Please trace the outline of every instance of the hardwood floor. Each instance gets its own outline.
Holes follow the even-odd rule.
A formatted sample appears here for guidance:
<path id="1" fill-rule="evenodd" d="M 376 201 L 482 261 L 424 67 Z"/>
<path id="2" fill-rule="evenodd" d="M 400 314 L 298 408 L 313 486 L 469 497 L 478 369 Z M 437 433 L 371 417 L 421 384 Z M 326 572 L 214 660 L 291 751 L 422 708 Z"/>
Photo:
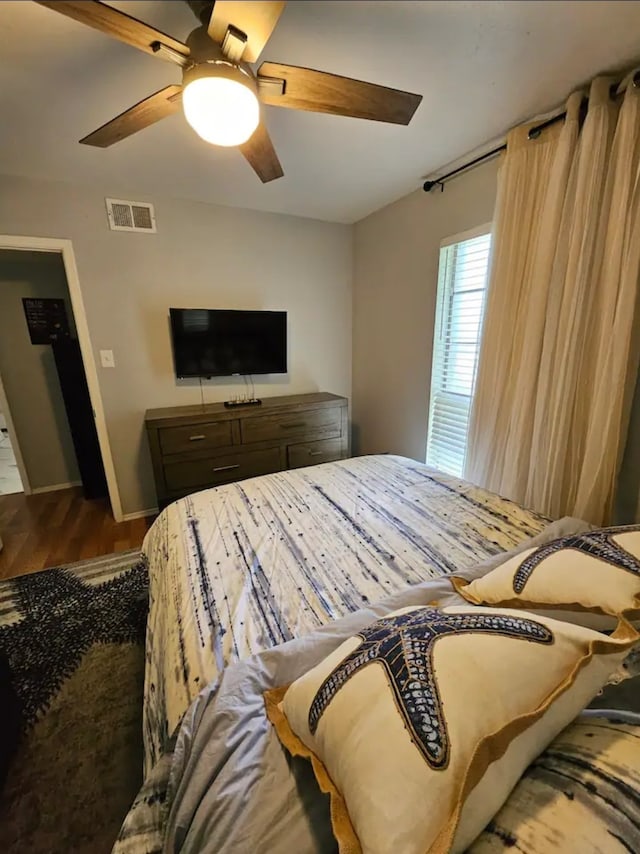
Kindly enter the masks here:
<path id="1" fill-rule="evenodd" d="M 80 488 L 27 496 L 23 494 L 0 495 L 0 533 L 4 546 L 0 554 L 0 580 L 58 565 L 139 547 L 154 517 L 119 523 L 114 522 L 107 500 L 89 501 L 83 498 Z"/>

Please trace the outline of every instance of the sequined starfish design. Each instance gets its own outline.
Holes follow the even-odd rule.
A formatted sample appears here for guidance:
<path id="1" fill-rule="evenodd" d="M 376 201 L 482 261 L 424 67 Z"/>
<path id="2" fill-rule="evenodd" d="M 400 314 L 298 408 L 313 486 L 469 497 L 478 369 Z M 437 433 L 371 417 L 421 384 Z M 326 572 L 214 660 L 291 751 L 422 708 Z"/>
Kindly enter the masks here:
<path id="1" fill-rule="evenodd" d="M 633 573 L 640 575 L 640 560 L 615 542 L 612 538 L 615 534 L 640 531 L 640 526 L 624 528 L 611 528 L 564 537 L 540 547 L 525 559 L 516 572 L 513 579 L 513 590 L 520 595 L 536 567 L 549 556 L 563 549 L 571 549 L 587 553 L 600 560 Z"/>
<path id="2" fill-rule="evenodd" d="M 321 717 L 336 694 L 354 674 L 371 663 L 378 662 L 383 666 L 399 711 L 414 742 L 432 768 L 441 769 L 447 766 L 449 758 L 449 740 L 433 663 L 433 649 L 436 642 L 447 636 L 463 633 L 473 633 L 497 635 L 544 644 L 553 644 L 553 633 L 543 625 L 531 620 L 508 615 L 480 613 L 446 614 L 436 608 L 424 607 L 406 614 L 381 619 L 358 634 L 363 642 L 339 664 L 324 681 L 318 690 L 311 705 L 308 718 L 310 733 L 315 734 Z"/>

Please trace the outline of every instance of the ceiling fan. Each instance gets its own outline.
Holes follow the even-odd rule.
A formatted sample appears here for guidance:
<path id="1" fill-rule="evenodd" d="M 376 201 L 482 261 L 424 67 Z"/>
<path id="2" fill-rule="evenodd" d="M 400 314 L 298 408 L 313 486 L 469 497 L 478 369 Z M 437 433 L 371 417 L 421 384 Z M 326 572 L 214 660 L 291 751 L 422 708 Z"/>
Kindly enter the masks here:
<path id="1" fill-rule="evenodd" d="M 39 4 L 74 19 L 147 53 L 178 64 L 183 70 L 183 85 L 170 85 L 151 95 L 80 140 L 84 144 L 100 147 L 107 147 L 178 111 L 181 103 L 188 122 L 201 137 L 211 143 L 226 146 L 237 146 L 263 183 L 282 177 L 284 173 L 261 115 L 259 103 L 302 110 L 408 125 L 423 96 L 324 72 L 264 61 L 255 73 L 249 63 L 256 63 L 286 4 L 275 0 L 260 2 L 237 0 L 186 0 L 201 22 L 183 43 L 98 0 L 36 0 Z"/>

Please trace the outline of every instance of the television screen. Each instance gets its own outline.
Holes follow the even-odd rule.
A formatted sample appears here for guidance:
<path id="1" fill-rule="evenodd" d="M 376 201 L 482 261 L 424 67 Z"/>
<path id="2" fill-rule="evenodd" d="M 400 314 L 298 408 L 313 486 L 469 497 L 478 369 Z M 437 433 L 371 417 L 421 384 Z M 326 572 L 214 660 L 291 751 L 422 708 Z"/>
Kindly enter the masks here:
<path id="1" fill-rule="evenodd" d="M 286 312 L 263 311 L 178 309 L 170 308 L 170 314 L 176 375 L 180 378 L 262 374 L 287 372 Z"/>

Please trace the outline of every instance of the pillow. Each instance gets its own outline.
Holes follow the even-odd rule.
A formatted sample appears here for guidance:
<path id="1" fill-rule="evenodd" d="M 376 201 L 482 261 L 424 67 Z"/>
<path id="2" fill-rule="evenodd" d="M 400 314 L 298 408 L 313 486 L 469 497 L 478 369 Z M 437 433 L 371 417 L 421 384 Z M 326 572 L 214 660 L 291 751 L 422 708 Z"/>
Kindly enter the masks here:
<path id="1" fill-rule="evenodd" d="M 566 612 L 572 612 L 572 620 L 588 624 L 589 618 L 584 615 L 591 613 L 617 616 L 622 613 L 629 620 L 640 620 L 640 526 L 600 529 L 561 538 L 534 549 L 530 549 L 511 558 L 492 571 L 470 583 L 463 579 L 452 577 L 451 581 L 455 589 L 463 598 L 471 603 L 498 607 L 553 610 L 562 609 L 562 619 L 567 619 Z"/>
<path id="2" fill-rule="evenodd" d="M 628 649 L 639 639 L 634 629 L 623 620 L 612 637 L 548 618 L 534 618 L 525 612 L 472 607 L 446 608 L 420 607 L 399 610 L 361 630 L 291 685 L 265 693 L 267 713 L 288 752 L 310 758 L 320 787 L 331 795 L 332 826 L 341 852 L 422 854 L 464 851 L 497 811 L 529 762 L 568 724 L 617 670 Z"/>
<path id="3" fill-rule="evenodd" d="M 640 716 L 628 720 L 581 716 L 564 730 L 527 770 L 502 808 L 469 849 L 469 854 L 496 854 L 508 848 L 529 854 L 549 854 L 549 850 L 585 854 L 623 854 L 640 851 L 640 824 L 638 820 L 638 793 L 640 789 Z"/>

